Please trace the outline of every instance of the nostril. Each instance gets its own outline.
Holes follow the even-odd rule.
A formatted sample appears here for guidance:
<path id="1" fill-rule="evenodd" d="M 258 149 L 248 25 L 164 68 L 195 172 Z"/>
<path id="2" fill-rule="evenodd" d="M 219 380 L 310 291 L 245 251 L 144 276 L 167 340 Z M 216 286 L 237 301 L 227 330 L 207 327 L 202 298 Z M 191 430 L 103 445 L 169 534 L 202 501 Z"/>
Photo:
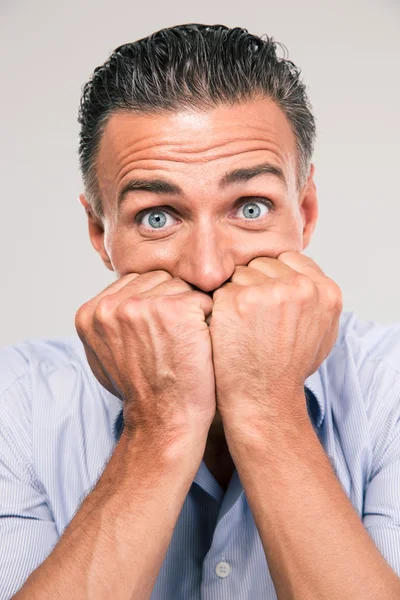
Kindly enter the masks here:
<path id="1" fill-rule="evenodd" d="M 231 277 L 230 277 L 224 281 L 222 281 L 220 285 L 219 285 L 215 288 L 209 291 L 208 291 L 197 286 L 189 282 L 192 287 L 194 291 L 199 291 L 203 293 L 203 294 L 207 294 L 210 298 L 213 298 L 213 293 L 225 284 L 231 281 Z"/>
<path id="2" fill-rule="evenodd" d="M 206 291 L 196 286 L 192 285 L 194 291 L 198 291 L 211 297 L 211 299 L 213 295 L 213 291 Z"/>
<path id="3" fill-rule="evenodd" d="M 193 290 L 193 291 L 197 292 L 201 292 L 203 294 L 207 294 L 208 297 L 209 295 L 211 299 L 212 297 L 212 296 L 215 291 L 215 290 L 210 291 L 212 292 L 205 292 L 207 291 L 200 289 L 202 288 L 197 287 L 197 285 L 192 285 L 191 283 Z"/>

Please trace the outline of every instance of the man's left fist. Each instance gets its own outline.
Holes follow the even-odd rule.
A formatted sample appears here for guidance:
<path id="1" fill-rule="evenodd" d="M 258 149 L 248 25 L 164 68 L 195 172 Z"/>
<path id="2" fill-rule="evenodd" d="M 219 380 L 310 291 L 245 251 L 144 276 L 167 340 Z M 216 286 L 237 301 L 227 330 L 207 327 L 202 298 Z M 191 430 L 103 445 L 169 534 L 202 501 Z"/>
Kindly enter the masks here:
<path id="1" fill-rule="evenodd" d="M 213 310 L 210 325 L 217 396 L 217 407 L 223 419 L 254 417 L 257 421 L 261 418 L 282 420 L 307 415 L 305 399 L 303 406 L 293 406 L 293 398 L 304 398 L 304 382 L 320 365 L 330 352 L 337 338 L 342 304 L 342 295 L 339 286 L 322 271 L 312 259 L 297 252 L 284 252 L 277 259 L 262 257 L 252 260 L 247 266 L 238 266 L 231 278 L 231 282 L 225 284 L 213 293 Z"/>

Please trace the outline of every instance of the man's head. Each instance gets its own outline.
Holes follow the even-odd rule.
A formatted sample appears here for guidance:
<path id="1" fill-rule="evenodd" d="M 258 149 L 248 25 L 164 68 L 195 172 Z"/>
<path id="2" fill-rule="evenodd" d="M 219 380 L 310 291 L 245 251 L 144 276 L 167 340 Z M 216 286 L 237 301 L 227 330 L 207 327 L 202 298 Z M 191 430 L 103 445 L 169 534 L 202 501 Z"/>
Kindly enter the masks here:
<path id="1" fill-rule="evenodd" d="M 191 24 L 162 30 L 146 38 L 117 48 L 104 65 L 97 68 L 83 90 L 80 111 L 80 158 L 85 188 L 80 200 L 88 212 L 91 241 L 106 265 L 120 277 L 128 273 L 163 269 L 206 292 L 211 292 L 230 278 L 236 265 L 244 265 L 257 256 L 277 257 L 286 250 L 301 251 L 308 245 L 317 219 L 317 204 L 311 160 L 315 138 L 315 123 L 298 69 L 289 61 L 277 57 L 275 41 L 254 36 L 243 29 Z"/>

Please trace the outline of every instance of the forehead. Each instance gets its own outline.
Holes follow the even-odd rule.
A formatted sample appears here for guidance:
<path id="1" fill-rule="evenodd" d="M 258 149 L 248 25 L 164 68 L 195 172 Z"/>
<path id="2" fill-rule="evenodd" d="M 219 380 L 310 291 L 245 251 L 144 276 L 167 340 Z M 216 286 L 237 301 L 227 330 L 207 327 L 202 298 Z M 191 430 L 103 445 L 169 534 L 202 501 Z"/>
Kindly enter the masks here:
<path id="1" fill-rule="evenodd" d="M 283 169 L 289 179 L 296 163 L 296 140 L 290 125 L 282 110 L 270 99 L 262 98 L 234 106 L 220 106 L 206 111 L 186 110 L 149 114 L 129 112 L 113 114 L 107 123 L 103 133 L 97 158 L 97 168 L 100 190 L 109 199 L 126 177 L 139 170 L 148 176 L 153 171 L 161 170 L 169 174 L 196 179 L 200 174 L 210 181 L 218 179 L 221 171 L 228 166 L 249 166 L 260 158 L 268 160 Z"/>

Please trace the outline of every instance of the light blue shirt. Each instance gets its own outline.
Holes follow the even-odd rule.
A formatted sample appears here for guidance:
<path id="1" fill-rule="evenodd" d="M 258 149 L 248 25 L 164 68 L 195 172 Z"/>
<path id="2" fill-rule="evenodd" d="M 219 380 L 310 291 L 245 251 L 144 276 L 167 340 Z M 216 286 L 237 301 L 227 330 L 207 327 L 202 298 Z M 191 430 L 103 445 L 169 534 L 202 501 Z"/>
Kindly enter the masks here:
<path id="1" fill-rule="evenodd" d="M 82 344 L 77 336 L 69 338 L 29 340 L 1 349 L 0 354 L 0 600 L 8 600 L 50 553 L 85 497 L 96 483 L 107 463 L 117 442 L 122 402 L 99 385 L 88 365 Z M 342 313 L 338 340 L 327 359 L 305 383 L 310 418 L 346 494 L 380 552 L 400 577 L 400 322 L 389 326 L 359 320 L 353 313 Z M 167 552 L 150 600 L 277 600 L 261 541 L 236 470 L 225 494 L 202 461 L 181 511 Z"/>

